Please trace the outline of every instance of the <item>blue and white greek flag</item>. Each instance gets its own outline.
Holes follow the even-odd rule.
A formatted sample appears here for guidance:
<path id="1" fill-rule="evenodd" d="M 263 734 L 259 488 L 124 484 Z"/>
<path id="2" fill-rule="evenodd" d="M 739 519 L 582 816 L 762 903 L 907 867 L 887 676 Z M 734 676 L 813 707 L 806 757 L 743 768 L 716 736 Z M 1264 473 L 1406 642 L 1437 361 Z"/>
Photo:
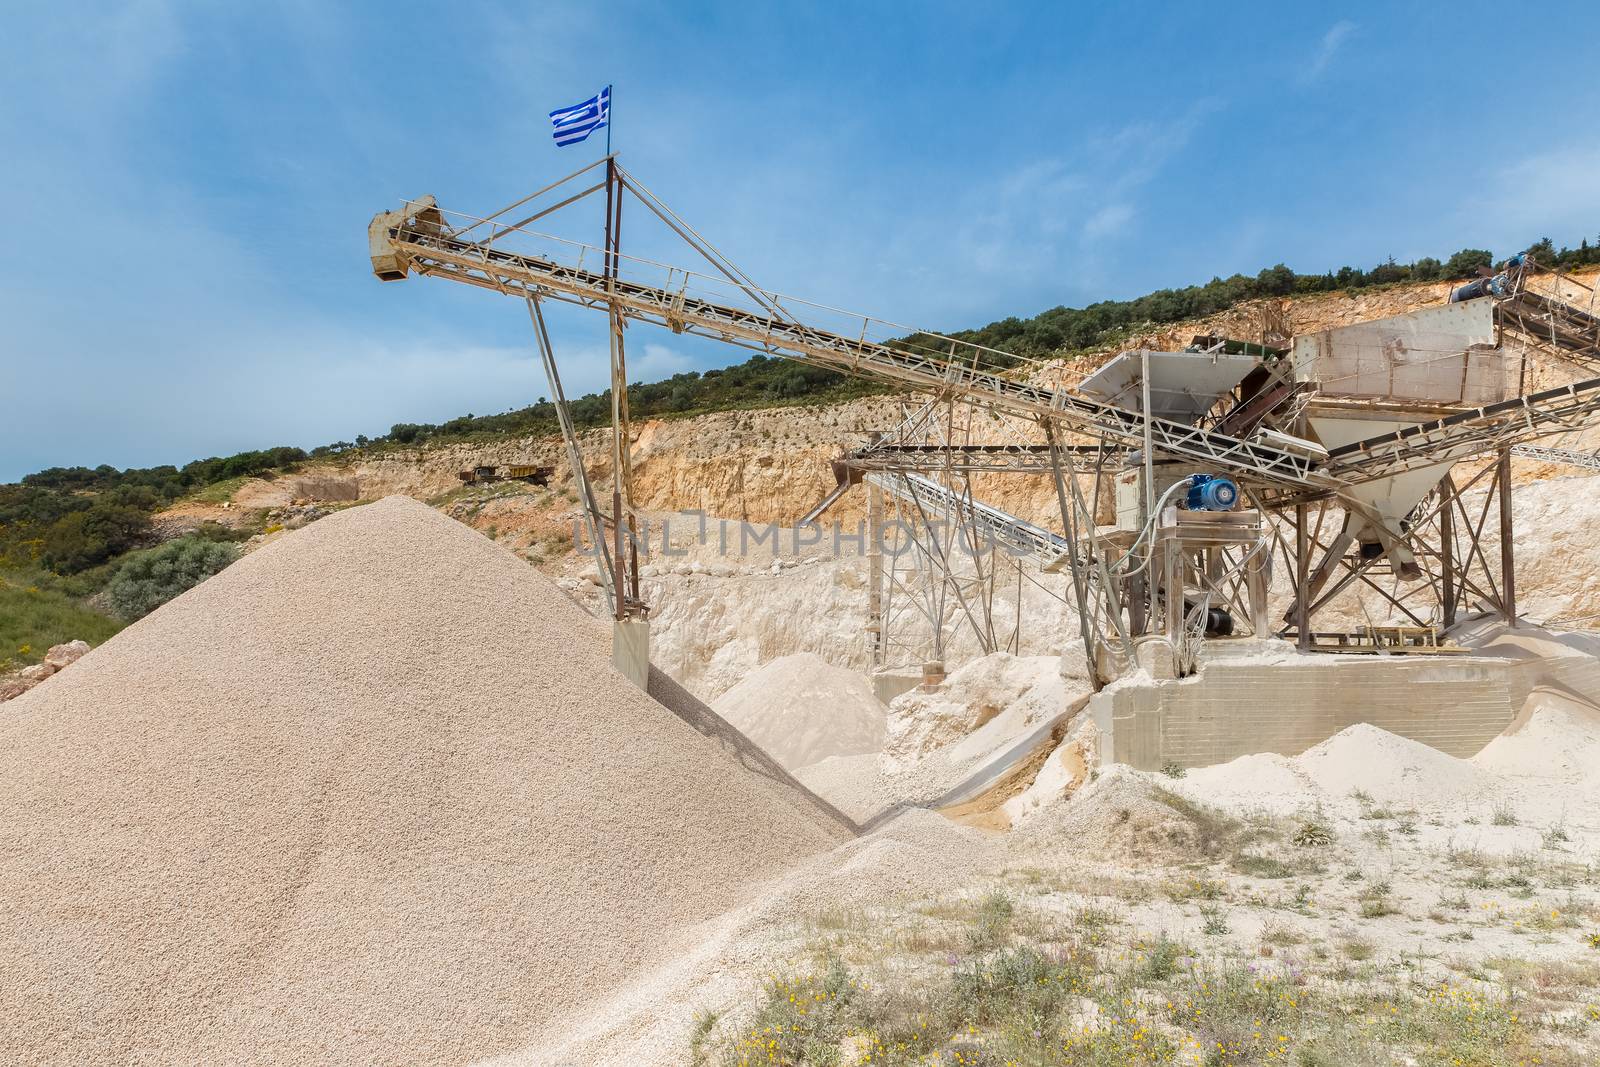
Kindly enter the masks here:
<path id="1" fill-rule="evenodd" d="M 607 86 L 596 96 L 577 105 L 556 110 L 549 113 L 554 128 L 553 136 L 558 147 L 583 142 L 592 131 L 608 126 L 610 103 L 611 87 Z"/>

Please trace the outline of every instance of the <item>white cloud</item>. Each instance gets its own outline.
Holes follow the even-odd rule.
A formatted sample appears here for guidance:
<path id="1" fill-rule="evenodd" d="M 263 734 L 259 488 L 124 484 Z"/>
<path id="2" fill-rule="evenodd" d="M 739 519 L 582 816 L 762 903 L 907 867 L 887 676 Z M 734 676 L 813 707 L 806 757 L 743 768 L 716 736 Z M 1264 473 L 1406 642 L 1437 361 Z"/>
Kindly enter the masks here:
<path id="1" fill-rule="evenodd" d="M 1600 185 L 1594 176 L 1600 173 L 1600 141 L 1587 144 L 1569 144 L 1524 157 L 1491 173 L 1466 199 L 1458 213 L 1461 232 L 1481 234 L 1497 254 L 1509 254 L 1546 235 L 1559 245 L 1587 237 L 1593 242 L 1600 227 Z"/>
<path id="2" fill-rule="evenodd" d="M 1133 218 L 1135 214 L 1133 207 L 1125 203 L 1111 203 L 1094 212 L 1084 224 L 1083 231 L 1086 239 L 1095 240 L 1116 234 L 1122 231 Z"/>
<path id="3" fill-rule="evenodd" d="M 1357 24 L 1349 20 L 1339 20 L 1325 32 L 1314 55 L 1298 73 L 1298 80 L 1303 85 L 1308 85 L 1320 79 L 1328 69 L 1345 42 L 1357 30 Z"/>
<path id="4" fill-rule="evenodd" d="M 683 373 L 697 369 L 697 363 L 691 357 L 662 344 L 644 343 L 641 354 L 636 355 L 630 350 L 627 355 L 628 375 L 631 382 L 650 382 L 669 378 L 676 374 Z"/>
<path id="5" fill-rule="evenodd" d="M 1029 287 L 1020 291 L 1032 300 L 1037 281 L 1048 280 L 1048 289 L 1058 293 L 1075 282 L 1088 281 L 1081 276 L 1090 246 L 1129 232 L 1137 221 L 1140 193 L 1186 148 L 1208 117 L 1220 107 L 1219 101 L 1204 98 L 1173 119 L 1133 121 L 1087 139 L 1073 155 L 1036 160 L 1000 176 L 973 197 L 973 206 L 963 213 L 971 219 L 957 234 L 961 257 L 976 279 L 992 283 L 1003 277 L 1013 287 L 1021 277 Z M 995 296 L 992 289 L 985 294 L 991 306 Z"/>

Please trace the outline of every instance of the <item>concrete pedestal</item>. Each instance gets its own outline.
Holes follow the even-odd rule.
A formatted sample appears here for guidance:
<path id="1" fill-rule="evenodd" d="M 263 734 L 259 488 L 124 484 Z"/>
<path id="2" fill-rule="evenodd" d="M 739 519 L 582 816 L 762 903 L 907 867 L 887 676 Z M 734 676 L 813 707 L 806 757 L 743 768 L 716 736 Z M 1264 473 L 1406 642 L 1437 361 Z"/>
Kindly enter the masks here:
<path id="1" fill-rule="evenodd" d="M 1159 637 L 1142 639 L 1135 647 L 1135 654 L 1137 666 L 1148 672 L 1155 681 L 1174 680 L 1177 676 L 1177 661 L 1176 650 L 1169 640 Z"/>
<path id="2" fill-rule="evenodd" d="M 642 690 L 648 691 L 649 657 L 649 623 L 647 619 L 633 618 L 614 621 L 612 662 L 620 672 Z"/>
<path id="3" fill-rule="evenodd" d="M 922 674 L 920 669 L 912 670 L 903 669 L 897 670 L 884 669 L 873 673 L 870 677 L 874 693 L 880 703 L 887 705 L 896 697 L 911 690 L 922 682 Z"/>

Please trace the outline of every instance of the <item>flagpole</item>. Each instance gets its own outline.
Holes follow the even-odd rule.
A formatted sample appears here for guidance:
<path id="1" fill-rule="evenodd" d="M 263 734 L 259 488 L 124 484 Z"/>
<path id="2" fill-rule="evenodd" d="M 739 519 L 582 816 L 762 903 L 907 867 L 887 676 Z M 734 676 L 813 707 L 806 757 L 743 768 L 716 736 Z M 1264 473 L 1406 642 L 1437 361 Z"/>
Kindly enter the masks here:
<path id="1" fill-rule="evenodd" d="M 611 145 L 612 117 L 611 117 L 614 112 L 614 86 L 608 84 L 607 89 L 608 109 L 606 126 L 607 130 L 607 137 L 606 154 L 608 157 L 612 154 Z"/>

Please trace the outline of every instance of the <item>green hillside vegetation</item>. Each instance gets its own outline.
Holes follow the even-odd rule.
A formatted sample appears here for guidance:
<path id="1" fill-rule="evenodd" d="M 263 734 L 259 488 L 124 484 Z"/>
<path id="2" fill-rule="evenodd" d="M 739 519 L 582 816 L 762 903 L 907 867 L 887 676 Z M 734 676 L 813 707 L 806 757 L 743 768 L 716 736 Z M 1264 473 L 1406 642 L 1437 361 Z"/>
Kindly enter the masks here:
<path id="1" fill-rule="evenodd" d="M 136 620 L 223 569 L 238 558 L 239 550 L 235 544 L 198 537 L 186 537 L 167 542 L 157 547 L 128 554 L 119 564 L 106 587 L 106 600 L 114 614 L 122 619 Z"/>
<path id="2" fill-rule="evenodd" d="M 125 580 L 123 597 L 109 601 L 97 596 L 154 545 L 152 515 L 175 501 L 220 486 L 235 486 L 245 477 L 284 472 L 308 457 L 302 448 L 283 447 L 195 461 L 180 468 L 172 466 L 118 470 L 109 466 L 47 469 L 24 477 L 20 483 L 0 485 L 0 672 L 39 661 L 50 645 L 77 638 L 97 644 L 128 622 L 191 585 L 186 578 L 238 553 L 229 542 L 249 536 L 211 523 L 175 544 L 198 545 L 139 587 Z"/>

